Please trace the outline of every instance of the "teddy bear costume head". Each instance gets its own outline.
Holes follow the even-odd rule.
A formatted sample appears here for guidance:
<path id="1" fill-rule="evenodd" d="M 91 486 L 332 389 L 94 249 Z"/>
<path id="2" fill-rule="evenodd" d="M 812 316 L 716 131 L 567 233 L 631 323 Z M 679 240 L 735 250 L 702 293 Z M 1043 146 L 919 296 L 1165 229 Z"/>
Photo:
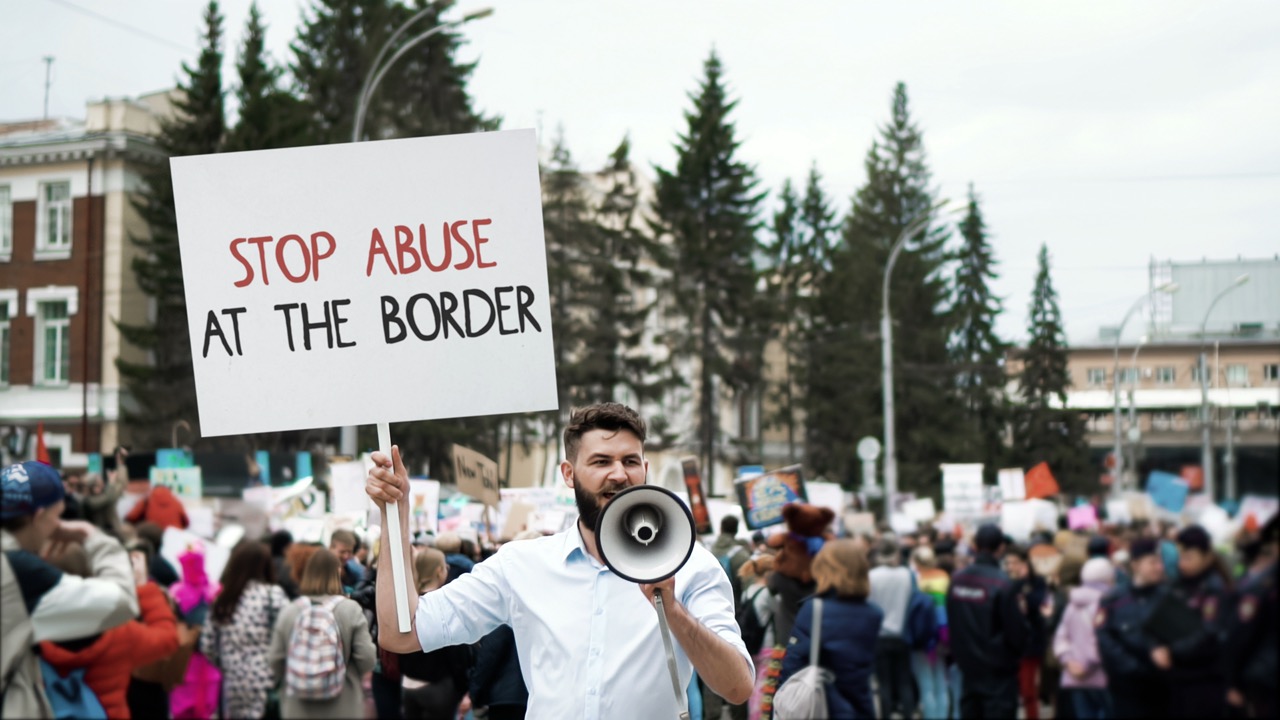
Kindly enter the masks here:
<path id="1" fill-rule="evenodd" d="M 834 519 L 834 512 L 829 508 L 800 503 L 791 503 L 784 507 L 782 513 L 788 532 L 772 534 L 767 543 L 769 547 L 777 549 L 775 561 L 775 571 L 805 584 L 812 581 L 811 567 L 812 559 L 825 541 L 835 537 L 828 529 Z"/>

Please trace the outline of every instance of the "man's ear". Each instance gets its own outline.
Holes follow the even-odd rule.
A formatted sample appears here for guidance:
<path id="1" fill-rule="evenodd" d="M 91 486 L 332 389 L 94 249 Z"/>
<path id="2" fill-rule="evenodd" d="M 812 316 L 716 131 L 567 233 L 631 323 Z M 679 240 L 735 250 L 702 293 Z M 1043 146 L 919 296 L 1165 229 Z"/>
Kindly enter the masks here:
<path id="1" fill-rule="evenodd" d="M 560 471 L 564 480 L 566 485 L 570 488 L 575 488 L 575 484 L 573 475 L 572 464 L 566 460 L 560 464 Z"/>

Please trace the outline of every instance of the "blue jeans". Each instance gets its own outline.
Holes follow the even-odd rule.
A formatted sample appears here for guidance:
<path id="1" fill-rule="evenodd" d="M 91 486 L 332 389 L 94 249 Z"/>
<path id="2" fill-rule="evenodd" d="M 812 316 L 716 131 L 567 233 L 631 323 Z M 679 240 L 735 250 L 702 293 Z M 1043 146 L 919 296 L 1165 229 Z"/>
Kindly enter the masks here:
<path id="1" fill-rule="evenodd" d="M 914 651 L 911 656 L 912 669 L 919 688 L 922 715 L 925 720 L 945 720 L 948 716 L 948 687 L 944 662 L 938 658 L 931 659 L 926 652 Z"/>
<path id="2" fill-rule="evenodd" d="M 1101 720 L 1112 717 L 1112 711 L 1109 693 L 1105 689 L 1077 688 L 1072 693 L 1072 700 L 1077 720 Z"/>
<path id="3" fill-rule="evenodd" d="M 948 693 L 951 700 L 949 717 L 954 718 L 960 718 L 960 706 L 962 687 L 962 674 L 960 669 L 957 664 L 952 664 L 948 671 L 949 680 L 948 687 Z"/>

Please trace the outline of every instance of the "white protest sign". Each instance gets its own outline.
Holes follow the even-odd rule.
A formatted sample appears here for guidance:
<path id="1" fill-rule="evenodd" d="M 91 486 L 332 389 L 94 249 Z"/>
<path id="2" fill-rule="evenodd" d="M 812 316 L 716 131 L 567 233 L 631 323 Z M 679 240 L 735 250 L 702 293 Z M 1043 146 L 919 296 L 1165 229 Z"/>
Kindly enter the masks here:
<path id="1" fill-rule="evenodd" d="M 208 436 L 549 410 L 557 406 L 536 140 L 532 129 L 172 158 L 171 162 L 201 433 Z"/>
<path id="2" fill-rule="evenodd" d="M 1014 501 L 1002 503 L 1000 519 L 1000 528 L 1008 535 L 1015 540 L 1021 542 L 1028 540 L 1035 524 L 1035 507 L 1026 501 Z"/>
<path id="3" fill-rule="evenodd" d="M 943 507 L 955 519 L 967 519 L 981 516 L 984 504 L 984 496 L 982 475 L 984 466 L 980 464 L 942 464 L 943 480 Z"/>
<path id="4" fill-rule="evenodd" d="M 937 514 L 934 502 L 930 496 L 909 501 L 903 504 L 901 511 L 906 516 L 915 521 L 928 523 L 933 521 Z"/>
<path id="5" fill-rule="evenodd" d="M 166 486 L 178 497 L 183 500 L 200 501 L 203 495 L 202 484 L 202 471 L 200 467 L 178 468 L 161 468 L 152 466 L 149 472 L 149 480 L 153 486 Z"/>
<path id="6" fill-rule="evenodd" d="M 805 482 L 805 489 L 809 504 L 818 507 L 830 508 L 836 517 L 840 517 L 845 508 L 844 491 L 839 484 L 825 482 Z"/>
<path id="7" fill-rule="evenodd" d="M 409 523 L 410 533 L 427 532 L 435 534 L 438 530 L 440 482 L 431 480 L 410 480 L 409 511 Z"/>
<path id="8" fill-rule="evenodd" d="M 1000 469 L 997 474 L 998 484 L 1002 493 L 1002 499 L 1006 501 L 1015 500 L 1023 500 L 1026 496 L 1024 471 L 1020 468 Z"/>
<path id="9" fill-rule="evenodd" d="M 336 515 L 362 515 L 367 513 L 372 504 L 365 490 L 365 481 L 368 473 L 372 468 L 372 460 L 366 455 L 363 461 L 352 461 L 330 464 L 329 475 L 330 511 Z"/>

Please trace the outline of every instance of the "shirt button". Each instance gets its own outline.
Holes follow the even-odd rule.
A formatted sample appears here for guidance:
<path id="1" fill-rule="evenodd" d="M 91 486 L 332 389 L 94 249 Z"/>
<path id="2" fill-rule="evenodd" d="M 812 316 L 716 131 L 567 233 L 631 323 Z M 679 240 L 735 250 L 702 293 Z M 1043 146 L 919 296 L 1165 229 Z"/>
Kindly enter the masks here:
<path id="1" fill-rule="evenodd" d="M 592 696 L 596 695 L 596 690 L 595 688 L 591 688 L 589 691 L 589 695 L 593 695 Z"/>
<path id="2" fill-rule="evenodd" d="M 598 607 L 595 612 L 596 615 L 602 615 L 604 611 L 603 607 Z"/>
<path id="3" fill-rule="evenodd" d="M 591 648 L 590 653 L 591 656 L 598 656 L 599 654 L 599 649 L 597 648 Z"/>

